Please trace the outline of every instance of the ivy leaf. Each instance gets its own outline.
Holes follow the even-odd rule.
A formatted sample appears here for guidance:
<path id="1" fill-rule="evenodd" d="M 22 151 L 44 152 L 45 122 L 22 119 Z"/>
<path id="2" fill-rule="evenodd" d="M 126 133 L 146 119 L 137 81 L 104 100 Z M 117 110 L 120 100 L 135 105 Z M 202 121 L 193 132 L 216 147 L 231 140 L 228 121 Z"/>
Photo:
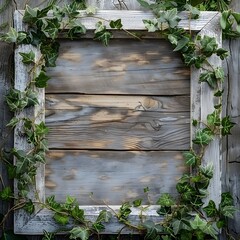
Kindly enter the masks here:
<path id="1" fill-rule="evenodd" d="M 23 22 L 32 24 L 36 22 L 38 19 L 38 9 L 36 8 L 32 8 L 28 5 L 27 4 L 24 12 L 23 21 Z"/>
<path id="2" fill-rule="evenodd" d="M 111 28 L 120 30 L 123 26 L 121 22 L 121 19 L 118 19 L 114 21 L 113 20 L 109 22 L 111 23 L 109 24 Z"/>
<path id="3" fill-rule="evenodd" d="M 200 12 L 197 8 L 192 6 L 193 5 L 187 4 L 183 7 L 185 7 L 185 9 L 191 13 L 191 17 L 189 18 L 194 19 L 195 19 L 199 18 Z"/>
<path id="4" fill-rule="evenodd" d="M 30 214 L 34 213 L 35 207 L 31 199 L 29 199 L 28 203 L 27 201 L 23 208 L 26 212 Z"/>
<path id="5" fill-rule="evenodd" d="M 218 57 L 219 56 L 221 60 L 223 60 L 227 57 L 229 56 L 229 52 L 226 50 L 222 48 L 218 48 L 220 49 L 217 49 L 216 53 Z"/>
<path id="6" fill-rule="evenodd" d="M 137 0 L 138 3 L 143 7 L 147 9 L 151 9 L 150 4 L 144 0 Z"/>
<path id="7" fill-rule="evenodd" d="M 197 164 L 198 160 L 198 158 L 194 152 L 192 151 L 188 151 L 190 152 L 184 152 L 183 155 L 185 159 L 185 163 L 189 166 L 193 166 Z"/>
<path id="8" fill-rule="evenodd" d="M 7 171 L 9 179 L 11 179 L 11 180 L 15 178 L 16 178 L 16 166 L 11 164 L 8 164 L 7 167 Z"/>
<path id="9" fill-rule="evenodd" d="M 24 64 L 28 64 L 35 63 L 35 53 L 31 50 L 30 52 L 26 53 L 20 52 L 19 54 L 23 57 L 22 61 Z"/>
<path id="10" fill-rule="evenodd" d="M 155 18 L 151 20 L 143 20 L 144 25 L 145 27 L 148 31 L 149 32 L 154 32 L 158 30 L 158 20 Z"/>
<path id="11" fill-rule="evenodd" d="M 236 12 L 232 12 L 232 15 L 236 21 L 239 26 L 240 23 L 240 13 Z"/>
<path id="12" fill-rule="evenodd" d="M 133 201 L 133 206 L 136 207 L 142 206 L 141 205 L 142 203 L 142 199 L 138 199 Z"/>
<path id="13" fill-rule="evenodd" d="M 221 121 L 219 112 L 220 111 L 216 110 L 211 114 L 208 114 L 207 118 L 207 122 L 209 126 L 219 126 L 221 125 Z"/>
<path id="14" fill-rule="evenodd" d="M 231 13 L 231 11 L 229 10 L 227 11 L 223 11 L 220 19 L 220 23 L 221 27 L 223 30 L 226 29 L 227 25 L 227 20 L 229 17 Z"/>
<path id="15" fill-rule="evenodd" d="M 47 85 L 47 83 L 50 78 L 50 77 L 46 75 L 46 73 L 42 70 L 39 75 L 35 78 L 35 86 L 39 88 L 45 88 Z"/>
<path id="16" fill-rule="evenodd" d="M 219 90 L 213 94 L 215 95 L 213 96 L 217 97 L 221 97 L 223 95 L 224 91 L 225 90 L 220 91 L 222 90 Z"/>
<path id="17" fill-rule="evenodd" d="M 205 35 L 204 36 L 200 41 L 201 47 L 201 51 L 208 57 L 209 57 L 215 52 L 216 52 L 218 46 L 215 38 L 214 37 L 210 37 Z"/>
<path id="18" fill-rule="evenodd" d="M 191 65 L 195 64 L 198 59 L 195 54 L 183 54 L 184 61 L 187 66 L 191 66 Z"/>
<path id="19" fill-rule="evenodd" d="M 79 35 L 86 34 L 86 30 L 85 26 L 79 23 L 78 25 L 72 27 L 68 32 L 68 36 L 71 40 L 72 39 L 79 37 Z"/>
<path id="20" fill-rule="evenodd" d="M 45 164 L 46 162 L 45 156 L 45 152 L 44 151 L 40 151 L 40 152 L 34 154 L 34 161 L 37 162 Z"/>
<path id="21" fill-rule="evenodd" d="M 184 222 L 183 219 L 179 220 L 180 219 L 174 219 L 172 223 L 172 224 L 174 235 L 177 235 L 178 234 L 180 230 L 186 230 L 190 231 L 191 229 L 185 222 L 189 222 L 187 221 Z"/>
<path id="22" fill-rule="evenodd" d="M 44 33 L 46 37 L 53 39 L 55 39 L 57 37 L 60 26 L 60 24 L 57 18 L 52 18 L 54 19 L 44 19 L 43 24 L 41 29 L 43 33 Z"/>
<path id="23" fill-rule="evenodd" d="M 6 201 L 11 200 L 9 199 L 13 198 L 13 193 L 10 187 L 6 187 L 1 191 L 0 192 L 0 199 Z"/>
<path id="24" fill-rule="evenodd" d="M 99 233 L 100 232 L 104 230 L 105 228 L 105 226 L 100 222 L 96 222 L 92 224 L 92 228 L 97 232 Z"/>
<path id="25" fill-rule="evenodd" d="M 75 219 L 76 219 L 80 221 L 84 221 L 84 210 L 80 209 L 79 206 L 76 206 L 72 209 L 71 214 Z"/>
<path id="26" fill-rule="evenodd" d="M 224 206 L 220 211 L 222 215 L 226 217 L 231 218 L 233 219 L 234 217 L 234 213 L 235 213 L 237 209 L 233 206 Z"/>
<path id="27" fill-rule="evenodd" d="M 216 217 L 218 215 L 218 211 L 216 207 L 215 202 L 212 200 L 210 200 L 207 206 L 203 208 L 204 212 L 207 214 L 207 217 Z"/>
<path id="28" fill-rule="evenodd" d="M 192 222 L 191 220 L 190 222 L 190 226 L 191 224 L 192 229 L 197 230 L 197 229 L 202 230 L 207 226 L 207 224 L 206 220 L 201 219 L 198 214 L 197 214 Z"/>
<path id="29" fill-rule="evenodd" d="M 40 123 L 35 125 L 35 134 L 38 136 L 42 136 L 47 134 L 49 130 L 48 126 L 47 128 L 44 122 L 43 121 Z M 68 200 L 71 198 L 68 196 L 67 199 Z"/>
<path id="30" fill-rule="evenodd" d="M 6 126 L 9 127 L 14 128 L 17 124 L 19 121 L 20 120 L 16 117 L 13 117 L 10 121 Z"/>
<path id="31" fill-rule="evenodd" d="M 163 11 L 163 17 L 167 22 L 168 23 L 170 28 L 173 28 L 177 26 L 179 21 L 180 21 L 180 19 L 177 14 L 178 12 L 176 8 L 173 8 L 173 9 L 165 11 L 164 13 Z"/>
<path id="32" fill-rule="evenodd" d="M 16 43 L 18 38 L 18 32 L 13 28 L 11 26 L 9 32 L 0 37 L 0 40 L 3 41 L 10 43 Z"/>
<path id="33" fill-rule="evenodd" d="M 161 225 L 156 225 L 153 221 L 149 220 L 146 220 L 143 224 L 143 228 L 144 226 L 147 230 L 147 235 L 146 233 L 145 238 L 146 240 L 148 239 L 159 240 L 160 238 L 159 233 L 162 232 L 163 229 Z"/>
<path id="34" fill-rule="evenodd" d="M 110 221 L 112 217 L 112 213 L 111 212 L 106 210 L 102 210 L 99 214 L 97 218 L 96 222 L 104 222 L 106 223 Z"/>
<path id="35" fill-rule="evenodd" d="M 188 44 L 189 40 L 190 39 L 184 36 L 177 42 L 177 45 L 175 49 L 172 51 L 178 51 L 182 49 Z"/>
<path id="36" fill-rule="evenodd" d="M 204 130 L 206 129 L 200 129 L 196 131 L 195 139 L 193 141 L 194 144 L 201 145 L 207 145 L 213 140 L 213 136 L 211 132 L 207 131 Z"/>
<path id="37" fill-rule="evenodd" d="M 82 240 L 88 240 L 90 236 L 90 232 L 88 228 L 80 227 L 77 227 L 73 228 L 70 232 L 70 237 L 68 238 L 72 239 L 76 239 L 80 238 Z"/>
<path id="38" fill-rule="evenodd" d="M 233 204 L 233 198 L 229 192 L 225 192 L 227 193 L 222 193 L 221 195 L 221 199 L 220 208 L 223 208 L 225 206 L 232 206 Z"/>
<path id="39" fill-rule="evenodd" d="M 198 121 L 195 119 L 192 120 L 192 124 L 195 128 L 198 124 Z"/>
<path id="40" fill-rule="evenodd" d="M 130 206 L 129 202 L 125 202 L 127 203 L 122 204 L 119 210 L 118 217 L 120 220 L 122 219 L 126 220 L 130 214 L 132 212 L 130 208 L 131 208 L 131 204 Z"/>
<path id="41" fill-rule="evenodd" d="M 214 72 L 216 79 L 220 80 L 222 83 L 224 80 L 224 71 L 222 67 L 217 67 L 214 71 Z"/>
<path id="42" fill-rule="evenodd" d="M 207 82 L 210 87 L 212 88 L 216 88 L 217 86 L 217 80 L 215 76 L 215 73 L 210 71 L 206 71 L 208 72 L 202 73 L 201 72 L 200 79 L 199 78 L 200 82 Z"/>
<path id="43" fill-rule="evenodd" d="M 108 45 L 109 41 L 112 36 L 112 33 L 108 31 L 107 32 L 106 26 L 104 26 L 102 22 L 98 22 L 96 25 L 96 30 L 93 32 L 95 33 L 94 40 L 98 40 L 102 41 L 102 43 L 106 46 Z"/>
<path id="44" fill-rule="evenodd" d="M 207 224 L 205 228 L 201 230 L 203 231 L 203 232 L 209 235 L 215 239 L 216 240 L 218 239 L 218 236 L 219 232 L 215 229 L 216 228 L 211 225 L 211 224 Z"/>
<path id="45" fill-rule="evenodd" d="M 221 123 L 222 125 L 222 131 L 221 131 L 223 136 L 230 135 L 231 133 L 231 129 L 234 127 L 235 123 L 231 122 L 230 118 L 231 117 L 227 116 L 223 118 Z"/>
<path id="46" fill-rule="evenodd" d="M 211 179 L 213 176 L 214 171 L 214 167 L 213 164 L 209 164 L 206 166 L 200 166 L 199 169 L 201 173 L 202 174 L 209 179 Z"/>
<path id="47" fill-rule="evenodd" d="M 47 64 L 44 66 L 49 67 L 55 67 L 56 65 L 56 61 L 58 57 L 58 52 L 50 52 L 46 54 L 45 53 L 44 58 L 46 62 L 45 64 Z"/>
<path id="48" fill-rule="evenodd" d="M 59 224 L 64 225 L 68 224 L 69 220 L 69 217 L 66 215 L 61 214 L 57 213 L 55 213 L 53 217 L 55 221 Z"/>
<path id="49" fill-rule="evenodd" d="M 30 89 L 29 88 L 26 92 L 27 103 L 27 107 L 34 106 L 38 104 L 39 104 L 39 102 L 37 97 L 37 93 L 33 91 Z"/>
<path id="50" fill-rule="evenodd" d="M 169 207 L 175 204 L 175 202 L 171 196 L 169 195 L 171 194 L 165 193 L 163 194 L 162 194 L 160 198 L 157 200 L 157 204 L 160 204 L 158 205 Z"/>

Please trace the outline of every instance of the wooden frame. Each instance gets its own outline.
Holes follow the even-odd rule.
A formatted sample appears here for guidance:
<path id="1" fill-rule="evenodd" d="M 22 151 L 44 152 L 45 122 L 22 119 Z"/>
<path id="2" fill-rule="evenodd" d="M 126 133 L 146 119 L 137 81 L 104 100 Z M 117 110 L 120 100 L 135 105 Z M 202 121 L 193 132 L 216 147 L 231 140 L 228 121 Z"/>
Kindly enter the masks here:
<path id="1" fill-rule="evenodd" d="M 23 209 L 15 212 L 14 227 L 16 234 L 42 234 L 44 230 L 52 232 L 57 231 L 59 227 L 52 218 L 52 213 L 48 210 L 41 207 L 43 206 L 36 206 L 36 210 L 34 214 L 30 215 L 26 214 Z M 122 11 L 102 10 L 97 13 L 96 18 L 92 17 L 84 17 L 84 11 L 81 15 L 81 22 L 85 25 L 88 30 L 95 30 L 95 23 L 99 21 L 99 18 L 103 19 L 114 20 L 122 18 L 123 28 L 127 30 L 133 30 L 146 31 L 142 19 L 150 19 L 154 17 L 151 12 L 135 11 Z M 206 83 L 198 83 L 201 70 L 194 68 L 191 69 L 191 119 L 205 120 L 208 114 L 214 110 L 214 97 Z M 221 33 L 219 22 L 220 14 L 216 12 L 202 12 L 199 19 L 190 21 L 187 13 L 180 13 L 181 20 L 178 26 L 201 35 L 207 35 L 215 38 L 220 48 L 222 44 Z M 209 198 L 219 204 L 221 193 L 221 160 L 222 156 L 221 149 L 221 139 L 216 137 L 207 148 L 204 158 L 205 164 L 210 158 L 214 165 L 214 176 L 209 189 Z M 21 62 L 21 58 L 18 52 L 28 52 L 33 49 L 37 56 L 39 50 L 31 46 L 25 45 L 21 45 L 16 48 L 15 55 L 15 88 L 24 91 L 29 81 L 29 68 Z M 18 114 L 19 117 L 30 116 L 36 118 L 36 122 L 44 121 L 44 89 L 38 89 L 38 97 L 40 104 L 33 109 L 27 109 Z M 36 179 L 36 184 L 33 188 L 37 190 L 39 199 L 43 202 L 45 198 L 44 189 L 44 165 L 39 165 Z M 18 125 L 15 130 L 14 142 L 15 148 L 25 150 L 30 148 L 26 140 L 22 135 L 18 134 L 22 127 Z M 96 218 L 100 211 L 107 206 L 84 206 L 80 207 L 85 210 L 86 217 L 90 220 Z M 111 222 L 105 225 L 106 229 L 104 233 L 118 233 L 123 227 L 115 217 Z M 15 11 L 15 27 L 17 31 L 24 31 L 28 27 L 22 22 L 23 12 Z M 156 218 L 160 218 L 155 211 L 157 207 L 153 206 L 143 213 L 150 219 Z M 130 219 L 135 222 L 139 222 L 139 210 L 133 209 Z M 221 65 L 221 60 L 214 56 L 209 60 L 213 66 L 218 67 Z M 33 201 L 37 199 L 34 193 L 30 194 Z M 116 209 L 120 206 L 111 206 L 112 208 Z M 121 233 L 127 233 L 124 229 Z M 71 224 L 65 227 L 70 228 Z M 193 135 L 193 130 L 190 134 Z"/>

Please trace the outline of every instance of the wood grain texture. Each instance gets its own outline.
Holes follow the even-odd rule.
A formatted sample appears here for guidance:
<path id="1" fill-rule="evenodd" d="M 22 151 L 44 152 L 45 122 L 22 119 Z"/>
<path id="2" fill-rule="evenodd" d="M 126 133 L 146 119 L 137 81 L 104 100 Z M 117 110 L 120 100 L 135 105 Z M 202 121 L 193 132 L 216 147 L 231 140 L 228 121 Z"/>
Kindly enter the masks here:
<path id="1" fill-rule="evenodd" d="M 233 197 L 235 206 L 238 210 L 240 207 L 240 149 L 240 95 L 239 97 L 240 86 L 239 82 L 240 66 L 239 51 L 240 53 L 240 40 L 239 39 L 235 40 L 231 40 L 225 41 L 225 45 L 230 52 L 230 56 L 227 60 L 226 64 L 227 76 L 226 80 L 227 88 L 226 101 L 227 105 L 226 114 L 229 115 L 236 124 L 232 130 L 232 135 L 227 136 L 226 151 L 226 163 L 225 167 L 226 185 L 226 191 L 230 191 Z M 240 238 L 240 212 L 236 211 L 234 215 L 234 219 L 230 219 L 228 226 L 231 232 L 235 236 L 236 240 Z M 239 12 L 240 10 L 240 2 L 237 0 L 232 0 L 231 6 L 234 11 Z"/>
<path id="2" fill-rule="evenodd" d="M 87 149 L 144 150 L 185 150 L 189 148 L 190 125 L 189 98 L 185 97 L 174 98 L 173 100 L 169 97 L 162 98 L 154 97 L 102 96 L 86 96 L 76 95 L 75 98 L 71 95 L 57 95 L 53 97 L 58 103 L 62 100 L 63 105 L 71 102 L 75 102 L 75 109 L 47 109 L 46 114 L 46 123 L 50 130 L 48 138 L 50 148 L 79 149 Z M 185 111 L 179 112 L 177 108 L 180 104 L 181 99 L 185 104 L 179 108 Z M 173 107 L 172 111 L 164 111 L 168 104 Z M 179 104 L 173 105 L 179 98 Z"/>
<path id="3" fill-rule="evenodd" d="M 135 151 L 65 151 L 57 150 L 48 152 L 47 156 L 48 160 L 46 166 L 46 196 L 55 195 L 57 200 L 64 202 L 67 195 L 71 195 L 76 197 L 81 205 L 99 205 L 104 204 L 104 200 L 107 204 L 120 205 L 126 201 L 132 201 L 141 197 L 147 204 L 146 194 L 145 196 L 143 189 L 149 187 L 150 191 L 149 194 L 154 204 L 161 194 L 167 192 L 176 196 L 176 192 L 175 185 L 178 178 L 187 171 L 181 152 L 156 152 L 152 151 L 148 152 Z M 89 198 L 92 192 L 93 196 L 94 202 Z"/>
<path id="4" fill-rule="evenodd" d="M 91 40 L 82 40 L 76 41 L 60 41 L 61 44 L 59 58 L 57 62 L 57 67 L 48 69 L 48 73 L 51 78 L 49 85 L 46 91 L 52 93 L 64 93 L 107 94 L 164 95 L 176 95 L 189 94 L 190 82 L 190 75 L 189 68 L 186 68 L 182 62 L 179 54 L 172 51 L 172 46 L 167 41 L 162 39 L 156 40 L 146 40 L 140 41 L 128 39 L 127 40 L 119 39 L 121 40 L 114 39 L 108 47 L 104 47 L 101 43 Z"/>

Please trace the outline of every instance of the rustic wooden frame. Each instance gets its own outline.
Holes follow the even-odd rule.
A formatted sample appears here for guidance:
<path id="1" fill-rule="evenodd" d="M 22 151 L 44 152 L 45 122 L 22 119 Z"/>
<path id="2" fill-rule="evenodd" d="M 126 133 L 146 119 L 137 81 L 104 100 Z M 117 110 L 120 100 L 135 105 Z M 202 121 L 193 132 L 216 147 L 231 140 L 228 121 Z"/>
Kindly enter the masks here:
<path id="1" fill-rule="evenodd" d="M 16 211 L 14 217 L 14 229 L 16 234 L 42 234 L 44 230 L 52 232 L 58 231 L 59 227 L 52 218 L 52 212 L 38 205 L 34 214 L 30 215 L 21 210 Z M 84 12 L 80 13 L 81 17 L 81 22 L 86 26 L 87 30 L 95 30 L 95 23 L 101 19 L 114 20 L 122 18 L 123 28 L 130 31 L 137 30 L 146 31 L 142 19 L 150 19 L 154 17 L 152 13 L 141 11 L 125 11 L 101 10 L 95 15 L 98 18 L 86 16 Z M 212 92 L 209 88 L 206 83 L 199 84 L 199 78 L 201 70 L 191 67 L 191 118 L 201 121 L 206 119 L 207 115 L 214 110 L 214 96 Z M 220 13 L 215 12 L 201 12 L 200 18 L 196 20 L 190 20 L 187 13 L 180 13 L 181 20 L 178 26 L 203 36 L 204 34 L 215 38 L 220 48 L 222 44 L 221 31 L 219 24 Z M 209 188 L 209 198 L 218 203 L 220 202 L 221 188 L 221 161 L 222 157 L 221 148 L 221 138 L 215 137 L 214 141 L 207 147 L 204 159 L 206 164 L 209 160 L 214 162 L 214 176 Z M 15 54 L 15 88 L 23 91 L 26 87 L 29 81 L 29 68 L 21 62 L 21 58 L 18 52 L 28 52 L 33 49 L 38 56 L 40 50 L 28 45 L 21 45 L 16 47 Z M 38 97 L 40 104 L 32 109 L 26 109 L 17 115 L 22 117 L 27 116 L 35 118 L 37 122 L 44 121 L 44 89 L 38 89 Z M 44 165 L 39 165 L 36 179 L 36 185 L 32 188 L 37 190 L 38 196 L 34 193 L 30 194 L 33 201 L 41 200 L 43 203 L 45 199 L 44 188 Z M 25 138 L 18 133 L 22 126 L 18 125 L 15 130 L 14 139 L 14 146 L 18 149 L 26 150 L 30 147 Z M 85 211 L 86 217 L 90 220 L 96 217 L 102 209 L 106 209 L 106 206 L 81 206 Z M 123 225 L 119 223 L 117 219 L 113 218 L 110 223 L 106 224 L 106 229 L 104 233 L 117 233 L 122 229 Z M 15 11 L 15 27 L 17 31 L 24 31 L 28 27 L 22 22 L 23 11 Z M 156 212 L 156 206 L 151 206 L 144 214 L 149 218 L 160 218 Z M 139 210 L 134 208 L 130 216 L 131 221 L 135 222 L 139 222 Z M 215 67 L 221 66 L 221 60 L 217 57 L 212 56 L 210 60 L 211 64 Z M 71 223 L 65 227 L 67 229 L 71 227 Z M 116 209 L 120 206 L 111 206 L 112 208 Z M 124 229 L 121 233 L 127 233 Z M 18 192 L 16 186 L 14 191 Z M 190 134 L 193 135 L 193 130 Z"/>

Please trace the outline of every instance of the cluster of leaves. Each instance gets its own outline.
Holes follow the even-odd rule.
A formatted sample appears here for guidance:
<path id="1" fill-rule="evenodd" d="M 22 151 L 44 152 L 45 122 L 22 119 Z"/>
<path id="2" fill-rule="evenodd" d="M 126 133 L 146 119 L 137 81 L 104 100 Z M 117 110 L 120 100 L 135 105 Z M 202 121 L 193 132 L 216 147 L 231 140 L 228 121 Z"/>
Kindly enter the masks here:
<path id="1" fill-rule="evenodd" d="M 84 210 L 79 208 L 79 204 L 74 197 L 68 196 L 66 197 L 66 201 L 63 203 L 58 203 L 53 196 L 46 198 L 46 207 L 55 212 L 53 217 L 55 221 L 59 224 L 63 226 L 67 226 L 70 222 L 75 226 L 69 231 L 70 235 L 70 239 L 75 239 L 88 240 L 90 235 L 94 233 L 98 233 L 105 229 L 104 223 L 108 223 L 112 217 L 112 212 L 105 210 L 100 211 L 98 216 L 94 222 L 85 219 Z"/>

